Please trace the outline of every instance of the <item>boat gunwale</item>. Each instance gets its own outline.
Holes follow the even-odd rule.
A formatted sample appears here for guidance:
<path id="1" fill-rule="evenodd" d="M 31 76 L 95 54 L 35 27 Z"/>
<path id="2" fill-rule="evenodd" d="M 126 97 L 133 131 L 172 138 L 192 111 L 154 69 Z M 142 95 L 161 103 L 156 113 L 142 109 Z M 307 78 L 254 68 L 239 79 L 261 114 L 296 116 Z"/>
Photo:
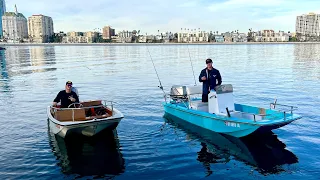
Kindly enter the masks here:
<path id="1" fill-rule="evenodd" d="M 63 126 L 81 125 L 87 124 L 88 123 L 101 122 L 105 121 L 110 120 L 122 119 L 124 116 L 120 111 L 115 108 L 113 108 L 113 110 L 115 113 L 115 114 L 109 117 L 97 119 L 95 118 L 90 120 L 78 121 L 69 121 L 63 122 L 59 121 L 53 117 L 50 110 L 51 108 L 51 106 L 48 106 L 47 109 L 47 113 L 49 120 L 50 120 L 56 124 Z M 110 123 L 112 123 L 111 121 Z"/>

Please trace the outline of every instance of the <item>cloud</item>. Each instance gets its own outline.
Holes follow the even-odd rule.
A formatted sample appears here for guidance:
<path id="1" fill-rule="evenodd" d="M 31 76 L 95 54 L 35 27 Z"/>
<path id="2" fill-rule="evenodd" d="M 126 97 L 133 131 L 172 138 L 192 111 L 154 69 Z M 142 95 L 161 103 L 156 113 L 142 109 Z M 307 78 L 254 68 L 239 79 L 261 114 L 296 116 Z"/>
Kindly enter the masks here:
<path id="1" fill-rule="evenodd" d="M 137 1 L 117 0 L 96 0 L 92 1 L 76 0 L 11 0 L 7 2 L 7 10 L 13 11 L 15 3 L 18 7 L 18 11 L 23 13 L 27 18 L 33 14 L 44 14 L 53 18 L 55 31 L 91 31 L 96 28 L 101 28 L 106 25 L 112 25 L 117 31 L 139 29 L 142 33 L 155 34 L 159 30 L 162 32 L 167 31 L 176 32 L 183 28 L 189 28 L 191 29 L 200 28 L 207 31 L 217 31 L 221 32 L 228 31 L 232 31 L 237 29 L 241 32 L 247 32 L 249 28 L 253 28 L 254 30 L 267 29 L 290 31 L 294 31 L 296 16 L 304 13 L 313 12 L 320 12 L 316 7 L 319 7 L 320 1 L 310 0 L 297 0 L 293 1 L 287 0 L 270 0 L 266 1 L 248 0 L 163 0 L 141 0 Z"/>

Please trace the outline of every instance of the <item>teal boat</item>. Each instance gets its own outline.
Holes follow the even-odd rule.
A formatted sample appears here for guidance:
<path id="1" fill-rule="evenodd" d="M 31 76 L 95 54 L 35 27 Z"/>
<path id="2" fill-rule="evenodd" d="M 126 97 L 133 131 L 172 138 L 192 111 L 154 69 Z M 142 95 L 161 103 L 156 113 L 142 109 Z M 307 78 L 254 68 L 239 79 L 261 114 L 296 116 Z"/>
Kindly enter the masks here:
<path id="1" fill-rule="evenodd" d="M 208 102 L 202 102 L 201 96 L 202 94 L 202 85 L 197 86 L 177 85 L 172 86 L 170 95 L 166 95 L 165 101 L 163 104 L 165 112 L 166 113 L 208 130 L 237 137 L 243 137 L 255 132 L 259 133 L 270 132 L 271 130 L 279 128 L 303 117 L 292 112 L 298 109 L 296 107 L 287 105 L 279 104 L 276 101 L 270 104 L 270 108 L 264 108 L 241 104 L 234 103 L 233 88 L 231 84 L 226 84 L 224 85 L 220 85 L 210 92 L 208 96 Z"/>
<path id="2" fill-rule="evenodd" d="M 203 164 L 209 176 L 212 171 L 211 167 L 217 167 L 209 165 L 216 163 L 220 164 L 227 163 L 232 159 L 246 164 L 251 166 L 260 173 L 264 175 L 278 174 L 286 170 L 281 166 L 298 163 L 298 159 L 296 155 L 285 147 L 287 147 L 285 143 L 278 139 L 277 135 L 270 131 L 262 134 L 260 133 L 253 133 L 247 136 L 239 138 L 223 134 L 218 133 L 196 126 L 178 118 L 172 116 L 168 114 L 164 114 L 164 118 L 167 125 L 176 131 L 177 129 L 185 133 L 175 133 L 177 139 L 185 136 L 192 144 L 193 148 L 197 147 L 195 143 L 200 143 L 201 150 L 197 152 L 197 160 Z"/>

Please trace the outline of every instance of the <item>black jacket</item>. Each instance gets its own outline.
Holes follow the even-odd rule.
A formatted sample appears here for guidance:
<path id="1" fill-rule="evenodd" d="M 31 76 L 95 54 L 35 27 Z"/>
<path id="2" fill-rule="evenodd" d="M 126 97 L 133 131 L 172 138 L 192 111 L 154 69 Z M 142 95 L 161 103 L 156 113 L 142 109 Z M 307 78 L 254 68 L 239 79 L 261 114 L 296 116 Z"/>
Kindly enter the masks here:
<path id="1" fill-rule="evenodd" d="M 61 108 L 67 108 L 70 104 L 74 103 L 69 99 L 70 96 L 76 99 L 75 103 L 79 103 L 79 99 L 76 93 L 72 91 L 69 93 L 68 93 L 64 90 L 63 90 L 59 92 L 53 102 L 57 102 L 57 103 L 61 101 Z"/>
<path id="2" fill-rule="evenodd" d="M 212 70 L 209 70 L 206 68 L 202 70 L 199 76 L 199 82 L 203 82 L 203 94 L 209 94 L 209 88 L 210 86 L 210 90 L 215 88 L 217 85 L 221 85 L 222 81 L 222 79 L 220 73 L 217 69 L 213 68 Z M 204 76 L 208 79 L 203 81 L 202 79 L 201 79 Z"/>

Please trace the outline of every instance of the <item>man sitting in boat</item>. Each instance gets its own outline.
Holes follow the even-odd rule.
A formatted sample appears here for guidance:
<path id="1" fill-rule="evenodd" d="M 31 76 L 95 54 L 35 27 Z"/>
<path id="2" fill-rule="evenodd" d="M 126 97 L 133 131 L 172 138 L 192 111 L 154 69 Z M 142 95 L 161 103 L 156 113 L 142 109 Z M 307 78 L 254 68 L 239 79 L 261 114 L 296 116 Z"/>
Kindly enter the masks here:
<path id="1" fill-rule="evenodd" d="M 221 85 L 222 81 L 222 79 L 220 73 L 217 69 L 213 68 L 211 59 L 206 59 L 206 63 L 207 67 L 201 71 L 201 72 L 199 76 L 199 81 L 204 83 L 203 84 L 202 101 L 203 102 L 208 102 L 208 95 L 211 90 L 216 90 L 214 89 L 217 85 Z"/>
<path id="2" fill-rule="evenodd" d="M 71 81 L 67 81 L 66 83 L 65 90 L 60 91 L 57 95 L 53 102 L 53 105 L 54 107 L 58 105 L 56 104 L 61 101 L 61 108 L 68 108 L 69 105 L 76 102 L 79 103 L 79 99 L 76 93 L 71 90 L 72 88 L 72 83 Z"/>

